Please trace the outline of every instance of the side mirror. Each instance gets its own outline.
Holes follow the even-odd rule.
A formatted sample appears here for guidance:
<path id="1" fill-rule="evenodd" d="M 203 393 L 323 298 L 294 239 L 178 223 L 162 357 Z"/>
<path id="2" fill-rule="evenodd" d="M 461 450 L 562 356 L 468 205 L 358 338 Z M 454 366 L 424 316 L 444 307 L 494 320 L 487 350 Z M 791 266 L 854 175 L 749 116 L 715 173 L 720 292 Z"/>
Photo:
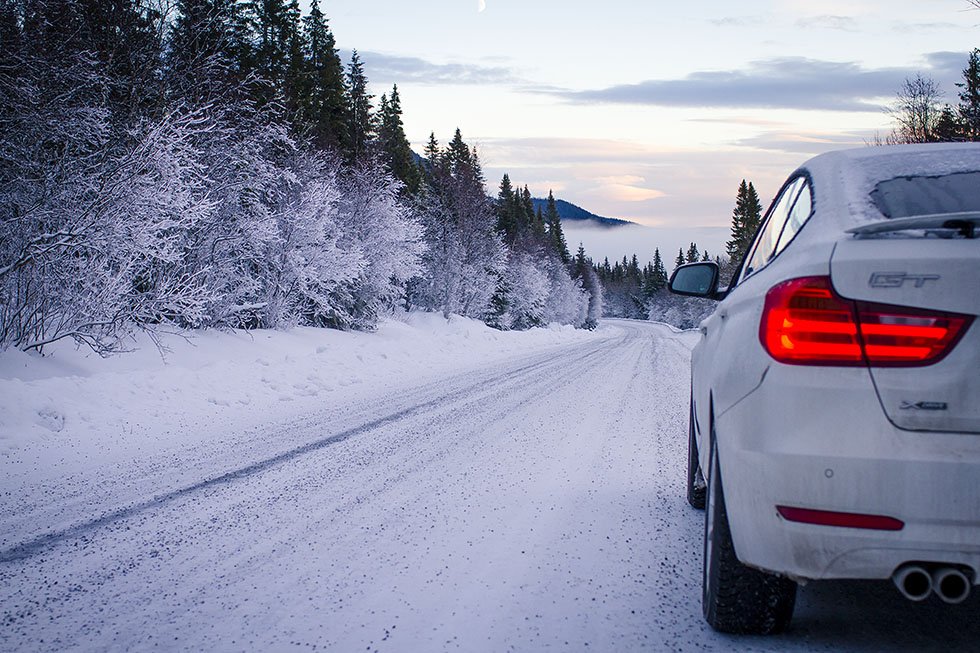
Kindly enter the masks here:
<path id="1" fill-rule="evenodd" d="M 710 261 L 687 264 L 679 267 L 673 272 L 668 285 L 670 292 L 681 295 L 717 299 L 717 294 L 720 270 L 717 263 Z"/>

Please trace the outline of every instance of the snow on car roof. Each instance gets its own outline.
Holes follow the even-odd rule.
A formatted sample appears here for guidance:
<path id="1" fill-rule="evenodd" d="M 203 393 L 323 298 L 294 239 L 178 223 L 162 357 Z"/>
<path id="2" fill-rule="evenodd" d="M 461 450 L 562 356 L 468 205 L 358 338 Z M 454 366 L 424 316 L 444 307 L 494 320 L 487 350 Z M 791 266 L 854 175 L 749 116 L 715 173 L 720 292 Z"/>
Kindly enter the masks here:
<path id="1" fill-rule="evenodd" d="M 858 148 L 825 153 L 807 161 L 801 168 L 809 173 L 813 184 L 815 205 L 825 201 L 847 223 L 860 223 L 884 218 L 870 194 L 880 182 L 901 177 L 942 176 L 961 172 L 980 171 L 980 143 L 936 143 Z"/>

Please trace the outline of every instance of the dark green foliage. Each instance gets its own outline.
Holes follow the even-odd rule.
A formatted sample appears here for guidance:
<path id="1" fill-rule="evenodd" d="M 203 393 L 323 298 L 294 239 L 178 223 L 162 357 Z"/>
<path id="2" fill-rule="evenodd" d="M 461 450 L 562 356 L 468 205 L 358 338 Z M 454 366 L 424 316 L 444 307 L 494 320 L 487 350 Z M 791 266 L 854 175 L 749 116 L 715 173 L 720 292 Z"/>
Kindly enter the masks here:
<path id="1" fill-rule="evenodd" d="M 339 149 L 344 141 L 348 119 L 348 110 L 343 66 L 337 51 L 334 37 L 321 11 L 317 0 L 312 0 L 310 14 L 304 19 L 307 54 L 311 79 L 311 85 L 305 119 L 308 125 L 310 137 L 321 148 Z"/>
<path id="2" fill-rule="evenodd" d="M 515 204 L 515 193 L 508 174 L 505 173 L 501 181 L 496 204 L 497 224 L 497 229 L 508 242 L 513 242 L 518 230 L 517 206 Z"/>
<path id="3" fill-rule="evenodd" d="M 691 263 L 696 262 L 700 260 L 700 253 L 696 245 L 693 241 L 690 245 L 686 255 L 686 262 Z"/>
<path id="4" fill-rule="evenodd" d="M 360 161 L 368 157 L 368 146 L 375 133 L 376 126 L 371 102 L 372 96 L 367 91 L 367 79 L 364 72 L 363 65 L 356 50 L 354 50 L 347 70 L 347 126 L 343 148 L 350 162 Z"/>
<path id="5" fill-rule="evenodd" d="M 549 190 L 546 207 L 543 216 L 551 246 L 558 255 L 562 262 L 568 264 L 571 258 L 564 235 L 553 192 Z"/>
<path id="6" fill-rule="evenodd" d="M 684 254 L 683 250 L 679 248 L 678 255 L 674 262 L 675 269 L 680 266 L 685 264 L 687 261 Z"/>
<path id="7" fill-rule="evenodd" d="M 737 266 L 744 257 L 748 248 L 759 226 L 762 216 L 762 206 L 758 196 L 752 184 L 743 179 L 737 191 L 736 204 L 733 214 L 731 230 L 731 237 L 727 244 L 727 253 L 733 266 Z"/>
<path id="8" fill-rule="evenodd" d="M 659 247 L 655 250 L 653 262 L 649 264 L 644 270 L 643 287 L 643 295 L 645 299 L 649 300 L 659 291 L 666 287 L 668 279 L 660 254 Z"/>
<path id="9" fill-rule="evenodd" d="M 404 184 L 408 193 L 414 195 L 419 192 L 422 179 L 409 143 L 405 134 L 401 116 L 402 112 L 400 98 L 397 85 L 393 85 L 390 98 L 383 94 L 379 111 L 380 123 L 378 134 L 378 145 L 380 149 L 382 160 L 386 163 L 393 174 Z"/>
<path id="10" fill-rule="evenodd" d="M 958 120 L 956 115 L 951 107 L 946 105 L 941 114 L 932 131 L 932 140 L 939 142 L 952 142 L 965 140 L 963 132 L 963 126 Z"/>
<path id="11" fill-rule="evenodd" d="M 980 49 L 974 49 L 970 55 L 967 66 L 963 71 L 964 82 L 956 84 L 961 90 L 959 94 L 959 117 L 965 139 L 972 141 L 980 141 Z"/>
<path id="12" fill-rule="evenodd" d="M 242 23 L 237 4 L 234 0 L 177 0 L 177 14 L 170 37 L 169 61 L 170 83 L 172 90 L 192 105 L 222 99 L 229 100 L 235 95 L 235 81 L 240 81 L 241 73 L 238 65 L 242 62 L 244 43 L 242 32 Z"/>

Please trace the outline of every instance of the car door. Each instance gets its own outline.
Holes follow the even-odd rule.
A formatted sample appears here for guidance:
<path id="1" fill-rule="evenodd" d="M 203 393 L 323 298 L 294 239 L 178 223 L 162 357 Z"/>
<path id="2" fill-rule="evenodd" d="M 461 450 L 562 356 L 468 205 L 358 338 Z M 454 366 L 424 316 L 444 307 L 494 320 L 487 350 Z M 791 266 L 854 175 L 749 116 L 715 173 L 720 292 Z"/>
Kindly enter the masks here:
<path id="1" fill-rule="evenodd" d="M 707 411 L 713 406 L 714 416 L 719 416 L 758 387 L 762 382 L 771 362 L 759 343 L 759 326 L 767 290 L 783 279 L 785 272 L 770 264 L 789 243 L 808 218 L 812 208 L 812 198 L 809 181 L 804 173 L 798 173 L 789 179 L 769 209 L 750 247 L 746 260 L 733 285 L 714 313 L 701 323 L 702 340 L 698 348 L 696 359 L 692 360 L 698 420 L 702 433 L 710 417 Z"/>

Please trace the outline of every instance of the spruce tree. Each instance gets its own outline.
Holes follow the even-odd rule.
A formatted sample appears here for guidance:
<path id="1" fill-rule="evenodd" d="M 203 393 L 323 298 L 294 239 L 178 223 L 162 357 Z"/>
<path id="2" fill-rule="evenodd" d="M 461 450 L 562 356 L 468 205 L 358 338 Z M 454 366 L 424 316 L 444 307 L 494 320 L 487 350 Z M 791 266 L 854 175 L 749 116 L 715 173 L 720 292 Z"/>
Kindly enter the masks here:
<path id="1" fill-rule="evenodd" d="M 963 126 L 950 106 L 946 104 L 931 134 L 935 142 L 952 142 L 965 140 L 963 133 Z"/>
<path id="2" fill-rule="evenodd" d="M 964 81 L 956 84 L 960 89 L 959 117 L 967 140 L 974 141 L 980 141 L 980 49 L 974 49 L 970 55 L 967 67 L 962 72 Z"/>
<path id="3" fill-rule="evenodd" d="M 762 216 L 762 207 L 757 194 L 752 184 L 743 179 L 737 191 L 736 204 L 733 214 L 731 230 L 731 237 L 727 244 L 727 252 L 733 266 L 737 266 L 744 257 L 749 245 L 757 230 Z"/>
<path id="4" fill-rule="evenodd" d="M 542 208 L 538 206 L 535 212 L 535 216 L 532 225 L 532 232 L 537 243 L 550 243 L 549 235 L 548 235 L 544 220 L 544 216 Z"/>
<path id="5" fill-rule="evenodd" d="M 657 290 L 661 289 L 667 285 L 668 277 L 661 256 L 659 252 L 659 248 L 656 248 L 653 263 L 653 269 L 654 281 L 657 286 Z"/>
<path id="6" fill-rule="evenodd" d="M 258 75 L 259 83 L 253 85 L 253 94 L 257 103 L 263 105 L 273 101 L 283 85 L 286 73 L 289 45 L 291 10 L 283 0 L 250 0 L 246 5 L 246 20 L 252 34 L 253 46 L 249 49 L 247 66 Z"/>
<path id="7" fill-rule="evenodd" d="M 372 96 L 367 91 L 367 81 L 363 68 L 363 63 L 355 49 L 352 54 L 347 74 L 348 105 L 346 142 L 344 147 L 349 161 L 356 162 L 364 159 L 368 153 L 368 146 L 375 134 L 375 119 L 371 102 Z"/>
<path id="8" fill-rule="evenodd" d="M 543 218 L 546 225 L 549 238 L 552 247 L 563 263 L 568 264 L 571 259 L 567 246 L 553 193 L 550 189 Z M 606 267 L 608 267 L 608 258 L 606 261 Z"/>
<path id="9" fill-rule="evenodd" d="M 172 91 L 194 105 L 227 96 L 230 92 L 240 50 L 236 41 L 235 24 L 235 4 L 233 0 L 178 0 L 176 7 L 177 11 L 170 37 L 168 63 L 169 81 Z"/>
<path id="10" fill-rule="evenodd" d="M 322 148 L 339 149 L 346 141 L 346 128 L 349 123 L 343 65 L 337 50 L 334 37 L 323 14 L 320 10 L 318 0 L 312 0 L 310 14 L 304 19 L 307 51 L 312 78 L 312 85 L 310 101 L 310 133 L 315 144 Z"/>
<path id="11" fill-rule="evenodd" d="M 378 140 L 383 159 L 393 174 L 404 183 L 408 193 L 413 195 L 418 192 L 421 179 L 410 145 L 404 132 L 404 128 L 401 117 L 402 111 L 397 85 L 393 85 L 390 99 L 383 94 L 379 111 L 380 123 L 378 134 Z"/>
<path id="12" fill-rule="evenodd" d="M 679 248 L 677 257 L 675 260 L 675 269 L 680 266 L 685 264 L 687 262 L 682 248 Z"/>
<path id="13" fill-rule="evenodd" d="M 518 226 L 517 217 L 514 212 L 515 211 L 514 190 L 508 174 L 505 173 L 501 181 L 496 204 L 497 222 L 497 230 L 504 238 L 506 242 L 512 243 L 516 237 Z"/>
<path id="14" fill-rule="evenodd" d="M 686 256 L 686 262 L 691 263 L 700 261 L 700 253 L 695 243 L 691 242 L 688 250 Z"/>

